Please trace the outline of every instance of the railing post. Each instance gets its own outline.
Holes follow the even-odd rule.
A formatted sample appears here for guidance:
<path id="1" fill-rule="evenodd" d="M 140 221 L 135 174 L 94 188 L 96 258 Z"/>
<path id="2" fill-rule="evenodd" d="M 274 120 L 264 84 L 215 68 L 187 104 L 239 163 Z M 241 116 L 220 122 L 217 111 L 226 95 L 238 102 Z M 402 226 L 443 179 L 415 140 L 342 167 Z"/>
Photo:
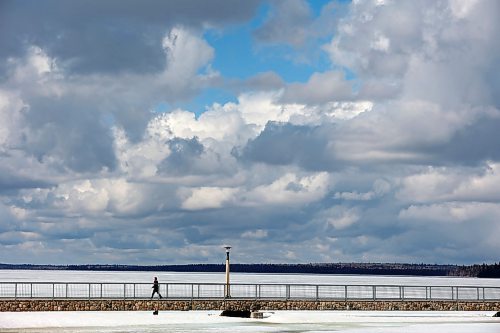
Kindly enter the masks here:
<path id="1" fill-rule="evenodd" d="M 135 300 L 136 296 L 136 283 L 134 283 L 133 286 L 133 297 Z"/>
<path id="2" fill-rule="evenodd" d="M 103 297 L 103 292 L 102 294 L 103 286 L 103 285 L 104 284 L 100 283 L 100 299 L 104 298 Z"/>
<path id="3" fill-rule="evenodd" d="M 319 301 L 319 287 L 320 286 L 316 285 L 316 301 Z"/>
<path id="4" fill-rule="evenodd" d="M 403 286 L 401 286 L 401 294 L 402 292 L 401 296 L 401 300 L 404 301 L 405 297 L 405 287 Z"/>
<path id="5" fill-rule="evenodd" d="M 452 285 L 451 289 L 452 293 L 452 300 L 456 299 L 454 297 L 454 288 Z"/>
<path id="6" fill-rule="evenodd" d="M 55 297 L 55 283 L 52 283 L 52 299 L 56 298 Z"/>
<path id="7" fill-rule="evenodd" d="M 17 293 L 18 285 L 19 284 L 15 283 L 15 298 L 17 301 Z M 484 297 L 484 290 L 483 292 L 483 299 Z"/>
<path id="8" fill-rule="evenodd" d="M 485 302 L 485 288 L 484 287 L 482 288 L 483 294 L 483 302 Z"/>
<path id="9" fill-rule="evenodd" d="M 169 296 L 169 285 L 167 282 L 166 287 L 166 298 L 170 297 Z"/>
<path id="10" fill-rule="evenodd" d="M 374 284 L 372 287 L 373 300 L 375 301 L 376 299 L 376 287 Z"/>
<path id="11" fill-rule="evenodd" d="M 286 295 L 286 299 L 287 301 L 290 297 L 290 285 L 286 284 L 288 285 L 285 285 Z"/>
<path id="12" fill-rule="evenodd" d="M 258 297 L 258 286 L 256 283 L 255 288 L 255 298 L 257 301 Z"/>
<path id="13" fill-rule="evenodd" d="M 91 284 L 89 283 L 88 285 L 89 289 L 88 295 L 89 301 L 91 297 Z"/>
<path id="14" fill-rule="evenodd" d="M 348 287 L 346 284 L 344 287 L 345 294 L 344 296 L 346 303 L 348 299 Z"/>
<path id="15" fill-rule="evenodd" d="M 34 284 L 30 283 L 30 298 L 33 298 L 33 291 L 32 293 L 33 289 L 33 285 Z"/>
<path id="16" fill-rule="evenodd" d="M 429 298 L 432 302 L 432 286 L 430 286 L 429 289 Z"/>
<path id="17" fill-rule="evenodd" d="M 126 283 L 124 283 L 123 286 L 123 298 L 126 299 Z"/>
<path id="18" fill-rule="evenodd" d="M 193 300 L 194 294 L 194 284 L 191 284 L 191 300 Z"/>
<path id="19" fill-rule="evenodd" d="M 68 298 L 68 283 L 66 283 L 65 286 L 65 298 Z"/>

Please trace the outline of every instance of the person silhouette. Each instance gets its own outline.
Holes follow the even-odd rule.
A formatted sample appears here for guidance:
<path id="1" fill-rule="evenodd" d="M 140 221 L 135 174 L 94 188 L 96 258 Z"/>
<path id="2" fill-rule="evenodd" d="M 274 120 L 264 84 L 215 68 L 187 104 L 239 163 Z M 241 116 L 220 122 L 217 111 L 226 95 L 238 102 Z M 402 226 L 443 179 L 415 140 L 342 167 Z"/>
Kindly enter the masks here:
<path id="1" fill-rule="evenodd" d="M 151 296 L 151 300 L 156 292 L 161 300 L 162 296 L 159 291 L 159 283 L 156 276 L 155 278 L 154 276 L 154 282 L 152 287 L 153 291 Z"/>

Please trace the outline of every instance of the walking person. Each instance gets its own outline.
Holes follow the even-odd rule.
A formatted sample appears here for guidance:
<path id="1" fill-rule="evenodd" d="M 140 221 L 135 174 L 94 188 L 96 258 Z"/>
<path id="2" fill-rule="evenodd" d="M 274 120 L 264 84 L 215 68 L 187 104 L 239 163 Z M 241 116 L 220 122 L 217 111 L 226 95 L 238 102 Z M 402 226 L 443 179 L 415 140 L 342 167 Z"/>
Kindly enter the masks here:
<path id="1" fill-rule="evenodd" d="M 159 291 L 159 284 L 156 276 L 154 279 L 153 288 L 152 286 L 153 291 L 151 296 L 151 300 L 156 292 L 161 300 L 162 296 Z"/>

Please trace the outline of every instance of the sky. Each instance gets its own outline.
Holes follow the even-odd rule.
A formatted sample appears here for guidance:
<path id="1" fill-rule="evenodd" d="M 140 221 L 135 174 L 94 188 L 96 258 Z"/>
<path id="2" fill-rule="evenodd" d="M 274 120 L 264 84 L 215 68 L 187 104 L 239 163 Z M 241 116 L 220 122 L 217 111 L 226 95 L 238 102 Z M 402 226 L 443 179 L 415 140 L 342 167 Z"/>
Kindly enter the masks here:
<path id="1" fill-rule="evenodd" d="M 50 264 L 145 264 L 223 263 L 225 256 L 223 245 L 232 245 L 231 259 L 239 263 L 390 262 L 468 264 L 498 261 L 500 250 L 500 49 L 500 2 L 493 0 L 347 1 L 263 0 L 128 0 L 22 1 L 0 0 L 0 262 Z"/>

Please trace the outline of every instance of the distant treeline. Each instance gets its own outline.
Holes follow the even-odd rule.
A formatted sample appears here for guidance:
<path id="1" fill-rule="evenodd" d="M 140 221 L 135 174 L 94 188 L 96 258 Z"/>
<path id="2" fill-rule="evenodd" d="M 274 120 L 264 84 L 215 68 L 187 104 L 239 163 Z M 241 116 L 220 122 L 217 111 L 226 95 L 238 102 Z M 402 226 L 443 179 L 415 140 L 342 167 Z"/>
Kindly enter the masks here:
<path id="1" fill-rule="evenodd" d="M 454 276 L 474 277 L 485 278 L 500 278 L 500 262 L 492 264 L 487 264 L 464 266 L 458 266 L 447 275 Z"/>
<path id="2" fill-rule="evenodd" d="M 500 263 L 465 266 L 428 264 L 370 263 L 311 263 L 307 264 L 231 264 L 231 272 L 259 273 L 326 274 L 356 274 L 379 275 L 403 275 L 426 276 L 454 276 L 473 277 L 500 278 Z M 144 266 L 140 265 L 107 265 L 97 264 L 75 265 L 46 265 L 24 264 L 0 264 L 0 269 L 58 270 L 103 271 L 164 271 L 187 272 L 225 272 L 225 264 L 200 264 Z"/>

